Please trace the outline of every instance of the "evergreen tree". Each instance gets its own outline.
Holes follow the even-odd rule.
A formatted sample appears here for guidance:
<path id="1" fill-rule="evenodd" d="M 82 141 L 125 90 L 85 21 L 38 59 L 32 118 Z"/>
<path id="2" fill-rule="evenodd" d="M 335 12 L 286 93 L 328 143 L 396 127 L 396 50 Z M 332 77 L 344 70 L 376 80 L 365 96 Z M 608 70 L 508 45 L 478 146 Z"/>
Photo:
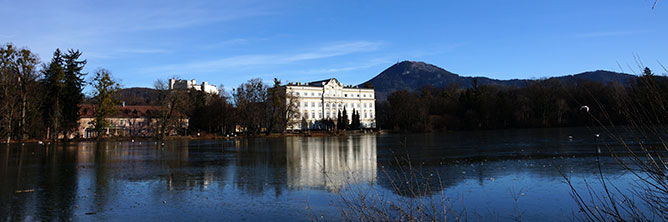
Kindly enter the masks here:
<path id="1" fill-rule="evenodd" d="M 57 138 L 57 133 L 61 130 L 62 114 L 62 105 L 65 71 L 63 67 L 64 61 L 61 52 L 57 48 L 53 55 L 51 62 L 43 68 L 43 74 L 44 76 L 41 83 L 44 91 L 43 100 L 44 98 L 41 109 L 46 128 L 46 137 L 52 139 Z"/>
<path id="2" fill-rule="evenodd" d="M 342 118 L 340 109 L 337 113 L 337 120 L 336 124 L 337 122 L 336 128 L 339 129 L 343 129 L 341 128 L 343 124 L 342 123 Z"/>
<path id="3" fill-rule="evenodd" d="M 344 107 L 342 114 L 342 124 L 341 129 L 347 129 L 348 127 L 348 117 L 347 112 L 345 106 Z"/>
<path id="4" fill-rule="evenodd" d="M 82 54 L 79 50 L 74 50 L 70 49 L 67 54 L 63 56 L 64 62 L 64 86 L 62 94 L 62 128 L 64 135 L 69 135 L 69 132 L 76 130 L 78 124 L 79 114 L 79 105 L 83 100 L 84 96 L 82 92 L 85 83 L 84 78 L 86 74 L 82 72 L 87 60 L 79 60 Z"/>
<path id="5" fill-rule="evenodd" d="M 205 115 L 206 111 L 208 97 L 211 95 L 203 91 L 194 89 L 191 88 L 188 92 L 190 104 L 186 113 L 190 117 L 189 122 L 189 127 L 191 131 L 199 132 L 200 131 L 209 131 L 208 124 L 211 120 L 211 118 Z"/>
<path id="6" fill-rule="evenodd" d="M 353 109 L 351 125 L 350 128 L 354 130 L 356 130 L 360 129 L 360 125 L 359 112 L 357 110 Z"/>
<path id="7" fill-rule="evenodd" d="M 117 111 L 115 107 L 118 103 L 116 96 L 120 90 L 120 86 L 111 77 L 111 73 L 107 70 L 102 69 L 96 72 L 96 76 L 91 84 L 95 90 L 93 99 L 95 108 L 94 111 L 94 118 L 93 124 L 94 128 L 97 133 L 97 139 L 103 138 L 104 132 L 108 127 L 109 123 L 106 118 L 110 117 L 112 115 Z"/>

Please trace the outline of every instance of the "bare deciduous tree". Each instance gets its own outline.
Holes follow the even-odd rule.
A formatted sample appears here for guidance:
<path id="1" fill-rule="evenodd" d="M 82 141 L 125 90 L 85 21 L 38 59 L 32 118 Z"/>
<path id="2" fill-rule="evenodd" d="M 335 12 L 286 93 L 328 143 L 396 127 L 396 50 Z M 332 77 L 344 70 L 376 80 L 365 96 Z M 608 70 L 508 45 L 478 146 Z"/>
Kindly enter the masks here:
<path id="1" fill-rule="evenodd" d="M 260 133 L 266 125 L 267 119 L 265 113 L 267 94 L 267 86 L 263 83 L 261 79 L 255 78 L 242 84 L 236 89 L 233 90 L 234 101 L 237 108 L 237 115 L 239 124 L 245 129 L 247 133 L 256 134 Z"/>

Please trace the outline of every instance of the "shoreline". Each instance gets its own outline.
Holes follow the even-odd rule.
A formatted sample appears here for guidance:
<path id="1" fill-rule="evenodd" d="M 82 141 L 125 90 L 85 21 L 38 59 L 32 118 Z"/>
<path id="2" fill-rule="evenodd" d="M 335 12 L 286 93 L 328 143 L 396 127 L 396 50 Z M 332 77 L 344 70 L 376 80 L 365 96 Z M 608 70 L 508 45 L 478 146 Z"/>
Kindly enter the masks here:
<path id="1" fill-rule="evenodd" d="M 295 133 L 276 133 L 268 134 L 246 135 L 224 136 L 213 134 L 203 134 L 199 136 L 194 135 L 184 136 L 169 136 L 162 139 L 158 139 L 151 137 L 114 137 L 104 138 L 100 140 L 96 138 L 77 138 L 66 140 L 61 139 L 55 140 L 45 140 L 35 139 L 17 140 L 11 141 L 9 144 L 28 143 L 46 143 L 44 144 L 57 143 L 84 142 L 93 142 L 102 141 L 107 142 L 111 141 L 115 142 L 134 141 L 165 141 L 188 140 L 226 140 L 244 138 L 274 138 L 297 137 L 334 137 L 350 135 L 366 135 L 375 134 L 375 135 L 387 133 L 388 132 L 382 130 L 378 131 L 372 131 L 354 130 L 352 131 L 341 131 L 337 132 L 319 131 L 310 131 Z M 1 143 L 4 144 L 8 144 L 8 143 Z"/>

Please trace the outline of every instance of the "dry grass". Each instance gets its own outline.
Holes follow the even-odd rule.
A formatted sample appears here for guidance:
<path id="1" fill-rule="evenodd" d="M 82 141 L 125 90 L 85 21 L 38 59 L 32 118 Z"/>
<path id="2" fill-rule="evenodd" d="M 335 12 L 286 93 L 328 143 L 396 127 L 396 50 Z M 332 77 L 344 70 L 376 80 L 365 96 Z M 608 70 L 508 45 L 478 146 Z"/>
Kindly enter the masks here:
<path id="1" fill-rule="evenodd" d="M 452 209 L 452 205 L 446 197 L 444 186 L 438 172 L 427 174 L 424 170 L 414 167 L 408 159 L 401 160 L 397 158 L 395 161 L 398 167 L 398 171 L 391 171 L 381 166 L 382 180 L 388 181 L 391 191 L 389 192 L 367 186 L 359 185 L 358 181 L 354 181 L 338 192 L 339 198 L 338 203 L 342 218 L 347 221 L 463 221 L 468 220 L 463 212 L 457 212 Z M 433 183 L 437 184 L 435 191 Z"/>
<path id="2" fill-rule="evenodd" d="M 573 198 L 580 208 L 579 212 L 575 214 L 576 219 L 584 221 L 664 221 L 668 220 L 668 133 L 665 121 L 668 120 L 668 99 L 664 90 L 653 78 L 641 78 L 637 86 L 643 90 L 633 96 L 621 95 L 617 98 L 623 110 L 618 110 L 626 117 L 627 125 L 621 126 L 616 126 L 609 120 L 596 118 L 593 114 L 588 113 L 595 127 L 601 130 L 600 135 L 611 138 L 611 142 L 603 142 L 597 145 L 598 154 L 596 158 L 598 170 L 597 181 L 584 181 L 587 189 L 576 189 L 571 178 L 562 172 L 563 177 L 571 188 Z M 633 176 L 635 181 L 630 188 L 621 188 L 607 179 L 602 170 L 601 157 L 609 157 L 614 158 L 625 170 Z M 604 107 L 599 103 L 594 106 L 608 117 Z M 595 188 L 593 182 L 597 184 Z"/>

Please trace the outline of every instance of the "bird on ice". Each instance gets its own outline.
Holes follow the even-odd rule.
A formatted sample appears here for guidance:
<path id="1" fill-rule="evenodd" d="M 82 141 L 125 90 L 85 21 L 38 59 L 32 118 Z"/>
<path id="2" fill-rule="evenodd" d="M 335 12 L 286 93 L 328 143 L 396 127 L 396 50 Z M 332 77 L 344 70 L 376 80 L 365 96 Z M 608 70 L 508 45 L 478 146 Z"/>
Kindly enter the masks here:
<path id="1" fill-rule="evenodd" d="M 582 107 L 581 105 L 580 110 L 586 110 L 584 111 L 589 112 L 589 107 L 585 105 L 583 106 Z"/>

